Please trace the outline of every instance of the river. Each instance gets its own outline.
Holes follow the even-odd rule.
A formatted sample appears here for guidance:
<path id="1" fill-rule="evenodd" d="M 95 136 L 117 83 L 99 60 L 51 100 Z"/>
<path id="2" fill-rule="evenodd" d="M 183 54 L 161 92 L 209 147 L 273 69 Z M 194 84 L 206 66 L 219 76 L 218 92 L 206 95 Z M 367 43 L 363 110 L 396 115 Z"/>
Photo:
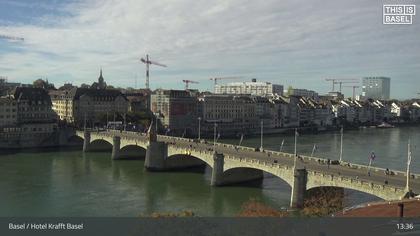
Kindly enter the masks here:
<path id="1" fill-rule="evenodd" d="M 144 160 L 129 160 L 111 161 L 109 153 L 82 153 L 82 151 L 57 151 L 25 152 L 0 155 L 0 216 L 131 216 L 148 215 L 154 212 L 177 212 L 189 210 L 200 216 L 234 216 L 239 212 L 242 204 L 252 197 L 278 209 L 287 207 L 290 199 L 290 188 L 284 181 L 272 176 L 267 176 L 261 184 L 220 187 L 209 187 L 211 170 L 207 168 L 204 173 L 197 171 L 167 172 L 148 172 L 143 169 Z M 407 142 L 410 137 L 413 148 L 413 159 L 411 167 L 414 173 L 420 173 L 420 162 L 417 147 L 420 147 L 420 127 L 404 127 L 389 129 L 366 129 L 344 132 L 343 159 L 360 164 L 367 164 L 370 153 L 374 151 L 376 155 L 373 165 L 393 169 L 406 170 Z M 313 156 L 338 159 L 340 148 L 340 134 L 338 132 L 313 135 L 299 135 L 298 140 L 298 152 L 310 156 L 314 143 L 318 146 Z M 284 151 L 293 152 L 294 136 L 271 135 L 264 137 L 264 148 L 278 150 L 284 138 Z M 369 195 L 349 190 L 345 202 L 349 205 L 378 199 Z M 245 138 L 242 145 L 260 147 L 260 137 L 249 138 Z M 221 142 L 236 143 L 240 140 L 225 139 Z"/>

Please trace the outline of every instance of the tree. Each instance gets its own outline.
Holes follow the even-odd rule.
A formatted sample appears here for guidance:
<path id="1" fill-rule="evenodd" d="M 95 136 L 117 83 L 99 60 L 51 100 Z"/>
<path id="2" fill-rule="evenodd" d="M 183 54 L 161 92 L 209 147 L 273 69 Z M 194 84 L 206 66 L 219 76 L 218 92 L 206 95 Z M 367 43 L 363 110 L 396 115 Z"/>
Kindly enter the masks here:
<path id="1" fill-rule="evenodd" d="M 304 216 L 315 216 L 319 217 L 324 216 L 328 216 L 339 211 L 343 209 L 343 200 L 346 195 L 342 188 L 328 187 L 321 187 L 308 190 L 305 199 L 304 203 L 304 207 L 301 212 Z"/>
<path id="2" fill-rule="evenodd" d="M 48 90 L 55 89 L 54 84 L 48 82 L 48 80 L 44 81 L 44 80 L 40 78 L 38 79 L 33 82 L 33 86 L 36 88 L 42 88 Z"/>
<path id="3" fill-rule="evenodd" d="M 83 83 L 80 85 L 80 88 L 90 88 L 90 85 Z"/>
<path id="4" fill-rule="evenodd" d="M 242 205 L 241 210 L 241 212 L 237 215 L 240 217 L 284 217 L 289 215 L 286 211 L 280 211 L 275 209 L 260 202 L 255 199 L 250 199 Z"/>

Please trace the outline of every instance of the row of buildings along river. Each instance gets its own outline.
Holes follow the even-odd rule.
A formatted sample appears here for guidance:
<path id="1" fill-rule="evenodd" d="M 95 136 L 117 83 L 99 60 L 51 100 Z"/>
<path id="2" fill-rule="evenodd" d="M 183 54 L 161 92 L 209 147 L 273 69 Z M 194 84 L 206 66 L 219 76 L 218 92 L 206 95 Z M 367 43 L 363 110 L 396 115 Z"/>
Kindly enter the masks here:
<path id="1" fill-rule="evenodd" d="M 214 93 L 191 90 L 170 90 L 158 89 L 154 91 L 134 89 L 118 89 L 106 84 L 101 71 L 98 80 L 89 86 L 85 85 L 78 87 L 68 84 L 57 89 L 46 86 L 11 84 L 8 88 L 6 83 L 0 84 L 0 92 L 4 93 L 0 100 L 0 147 L 30 147 L 66 145 L 66 139 L 74 128 L 102 128 L 111 123 L 116 127 L 144 131 L 152 120 L 161 134 L 196 137 L 200 133 L 203 137 L 212 134 L 216 123 L 218 133 L 222 136 L 246 135 L 259 133 L 262 125 L 265 133 L 281 133 L 295 128 L 317 130 L 333 129 L 343 126 L 347 127 L 372 126 L 384 123 L 411 123 L 420 121 L 420 100 L 401 101 L 385 99 L 345 99 L 340 92 L 332 92 L 323 96 L 311 90 L 290 88 L 285 95 L 282 86 L 264 82 L 258 82 L 254 79 L 249 82 L 232 83 L 225 85 L 217 85 Z"/>

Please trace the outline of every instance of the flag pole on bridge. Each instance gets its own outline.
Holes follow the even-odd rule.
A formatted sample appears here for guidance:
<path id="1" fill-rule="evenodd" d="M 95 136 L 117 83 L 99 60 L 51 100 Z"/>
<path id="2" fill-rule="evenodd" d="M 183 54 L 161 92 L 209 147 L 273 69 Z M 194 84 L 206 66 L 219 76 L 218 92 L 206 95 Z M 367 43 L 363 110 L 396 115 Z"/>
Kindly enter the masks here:
<path id="1" fill-rule="evenodd" d="M 311 154 L 311 157 L 313 157 L 315 151 L 317 147 L 316 148 L 316 144 L 314 144 Z"/>
<path id="2" fill-rule="evenodd" d="M 217 123 L 214 123 L 214 146 L 213 150 L 215 153 L 216 149 L 216 135 L 217 127 Z"/>
<path id="3" fill-rule="evenodd" d="M 113 123 L 114 121 L 113 127 L 114 131 L 116 128 L 116 114 L 114 111 Z"/>
<path id="4" fill-rule="evenodd" d="M 263 120 L 261 120 L 261 130 L 260 145 L 260 150 L 262 153 L 263 149 Z"/>
<path id="5" fill-rule="evenodd" d="M 294 167 L 292 168 L 296 169 L 296 165 L 297 153 L 297 140 L 298 132 L 296 127 L 295 130 L 295 139 L 294 154 Z"/>
<path id="6" fill-rule="evenodd" d="M 284 140 L 285 142 L 284 138 L 281 143 L 280 150 L 278 151 L 282 152 L 284 144 Z"/>
<path id="7" fill-rule="evenodd" d="M 148 129 L 147 128 L 147 133 L 148 135 L 151 131 L 153 125 L 153 121 L 152 119 Z"/>
<path id="8" fill-rule="evenodd" d="M 408 148 L 407 163 L 406 184 L 406 191 L 409 192 L 410 190 L 409 186 L 410 172 L 410 167 L 412 155 L 411 150 L 411 141 L 409 138 L 408 143 Z"/>
<path id="9" fill-rule="evenodd" d="M 198 140 L 201 140 L 201 119 L 203 118 L 199 117 L 198 118 Z"/>
<path id="10" fill-rule="evenodd" d="M 239 143 L 238 147 L 239 145 L 240 147 L 243 141 L 244 135 L 242 132 L 241 137 Z"/>
<path id="11" fill-rule="evenodd" d="M 84 114 L 84 131 L 86 131 L 86 111 Z"/>
<path id="12" fill-rule="evenodd" d="M 126 114 L 125 112 L 123 117 L 124 123 L 123 127 L 124 125 L 124 131 L 126 131 Z"/>
<path id="13" fill-rule="evenodd" d="M 341 140 L 340 151 L 340 155 L 339 159 L 340 163 L 342 162 L 343 150 L 343 134 L 344 130 L 343 129 L 343 125 L 341 128 Z"/>
<path id="14" fill-rule="evenodd" d="M 109 127 L 108 126 L 109 124 L 108 111 L 106 113 L 106 128 L 107 132 Z"/>
<path id="15" fill-rule="evenodd" d="M 297 156 L 297 140 L 298 132 L 296 127 L 295 129 L 295 140 L 294 151 L 294 155 Z"/>

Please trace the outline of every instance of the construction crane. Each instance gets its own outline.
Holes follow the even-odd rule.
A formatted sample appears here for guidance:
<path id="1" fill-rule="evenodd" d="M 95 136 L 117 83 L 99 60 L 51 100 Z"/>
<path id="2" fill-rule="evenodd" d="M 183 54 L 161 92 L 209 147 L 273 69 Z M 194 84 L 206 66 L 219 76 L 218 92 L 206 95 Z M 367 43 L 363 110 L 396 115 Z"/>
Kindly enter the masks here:
<path id="1" fill-rule="evenodd" d="M 328 78 L 324 80 L 328 81 L 332 81 L 332 92 L 336 91 L 335 90 L 335 84 L 340 84 L 340 91 L 341 93 L 341 88 L 343 83 L 358 83 L 359 81 L 359 79 L 328 79 Z"/>
<path id="2" fill-rule="evenodd" d="M 339 91 L 341 94 L 342 90 L 342 86 L 343 88 L 342 84 L 359 84 L 357 82 L 345 81 L 338 81 L 340 82 L 336 82 L 336 84 L 339 84 Z"/>
<path id="3" fill-rule="evenodd" d="M 210 80 L 214 81 L 214 92 L 216 91 L 216 87 L 218 79 L 219 80 L 224 80 L 235 79 L 239 79 L 243 77 L 235 76 L 231 76 L 233 77 L 220 77 L 210 78 Z"/>
<path id="4" fill-rule="evenodd" d="M 24 38 L 20 37 L 6 35 L 0 34 L 0 38 L 4 39 L 13 40 L 24 41 Z"/>
<path id="5" fill-rule="evenodd" d="M 198 84 L 200 82 L 189 80 L 182 80 L 185 84 L 185 90 L 188 90 L 190 88 L 188 87 L 190 83 Z"/>
<path id="6" fill-rule="evenodd" d="M 360 86 L 355 85 L 351 86 L 343 86 L 346 87 L 352 88 L 353 92 L 352 99 L 355 100 L 355 95 L 357 87 L 358 88 L 360 88 Z"/>
<path id="7" fill-rule="evenodd" d="M 156 62 L 152 61 L 149 59 L 149 55 L 147 53 L 145 58 L 141 58 L 140 61 L 146 65 L 146 89 L 149 90 L 149 66 L 153 64 L 154 65 L 160 66 L 163 67 L 167 67 L 166 65 Z"/>

